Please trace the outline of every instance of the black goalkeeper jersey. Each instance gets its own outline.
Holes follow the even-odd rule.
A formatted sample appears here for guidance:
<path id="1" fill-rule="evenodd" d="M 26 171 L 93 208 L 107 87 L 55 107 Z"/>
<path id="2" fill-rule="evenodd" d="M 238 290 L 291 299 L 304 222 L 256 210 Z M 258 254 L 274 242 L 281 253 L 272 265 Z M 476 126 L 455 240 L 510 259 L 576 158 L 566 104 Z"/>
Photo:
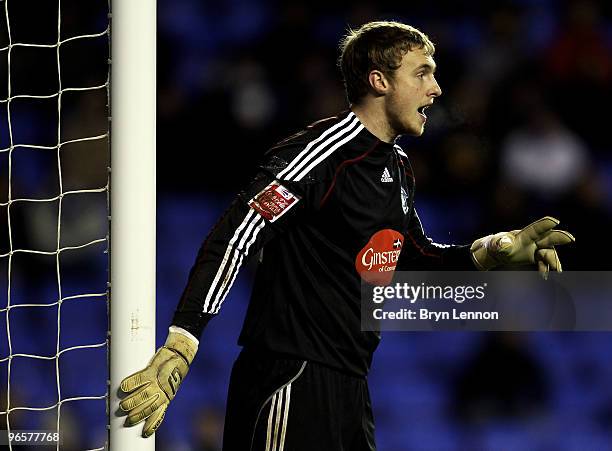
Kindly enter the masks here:
<path id="1" fill-rule="evenodd" d="M 259 258 L 252 296 L 239 340 L 239 345 L 266 350 L 317 362 L 358 375 L 367 375 L 373 353 L 380 339 L 380 333 L 361 331 L 360 299 L 362 279 L 371 284 L 389 284 L 395 270 L 418 269 L 475 269 L 467 246 L 438 245 L 425 236 L 414 206 L 414 179 L 407 156 L 398 145 L 382 142 L 367 130 L 354 113 L 347 111 L 336 117 L 319 121 L 270 149 L 256 176 L 226 211 L 202 245 L 172 322 L 199 337 L 206 323 L 217 314 L 241 267 L 251 258 Z"/>

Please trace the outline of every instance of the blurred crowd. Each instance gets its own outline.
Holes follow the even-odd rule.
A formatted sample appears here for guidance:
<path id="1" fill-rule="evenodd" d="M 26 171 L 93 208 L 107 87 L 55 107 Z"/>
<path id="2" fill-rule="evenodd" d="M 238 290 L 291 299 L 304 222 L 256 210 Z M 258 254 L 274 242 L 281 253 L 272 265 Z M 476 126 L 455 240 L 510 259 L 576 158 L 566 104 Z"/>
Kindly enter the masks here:
<path id="1" fill-rule="evenodd" d="M 411 160 L 416 174 L 416 205 L 427 233 L 439 243 L 467 243 L 484 234 L 518 228 L 544 215 L 556 216 L 577 241 L 559 252 L 565 270 L 610 270 L 610 242 L 604 238 L 612 216 L 612 163 L 608 124 L 612 74 L 612 5 L 590 0 L 554 0 L 474 1 L 468 7 L 448 0 L 418 3 L 231 0 L 216 3 L 193 0 L 158 0 L 158 251 L 158 343 L 163 337 L 200 243 L 233 196 L 245 185 L 267 148 L 309 123 L 347 108 L 337 63 L 337 43 L 348 28 L 373 20 L 396 19 L 421 28 L 436 44 L 437 77 L 443 93 L 431 109 L 423 138 L 404 137 L 399 141 Z M 607 383 L 612 370 L 606 355 L 612 350 L 612 336 L 607 333 L 387 333 L 376 356 L 370 377 L 380 450 L 549 449 L 608 449 L 611 437 L 612 396 Z M 159 450 L 219 450 L 229 370 L 238 350 L 236 341 L 249 294 L 251 276 L 248 267 L 237 281 L 220 314 L 204 333 L 200 354 L 157 436 Z M 12 152 L 12 197 L 50 197 L 59 194 L 56 152 L 44 153 L 22 149 Z M 68 145 L 61 152 L 63 190 L 104 187 L 108 160 L 105 141 L 90 146 Z M 13 141 L 52 145 L 58 140 L 56 98 L 46 104 L 13 101 L 11 113 Z M 14 206 L 11 211 L 13 247 L 54 249 L 57 238 L 57 202 L 31 210 Z M 106 40 L 91 47 L 63 46 L 62 87 L 96 85 L 107 80 Z M 64 99 L 61 141 L 98 133 L 106 128 L 106 92 Z M 14 262 L 12 304 L 34 300 L 49 303 L 58 300 L 54 261 Z M 48 93 L 58 89 L 55 59 L 30 56 L 16 49 L 11 58 L 12 95 Z M 22 1 L 10 1 L 12 39 L 54 43 L 57 30 L 51 1 L 37 9 Z M 64 245 L 74 245 L 106 232 L 105 196 L 93 203 L 65 200 Z M 65 449 L 83 449 L 101 442 L 102 404 L 70 403 L 61 409 L 68 433 Z M 12 405 L 52 404 L 57 401 L 54 366 L 36 368 L 30 378 L 16 363 L 11 381 Z M 57 334 L 49 318 L 34 313 L 10 314 L 14 344 L 44 354 L 35 344 Z M 67 36 L 105 29 L 107 1 L 96 1 L 95 16 L 80 1 L 62 0 Z M 64 290 L 76 293 L 104 282 L 106 257 L 98 255 L 89 262 L 76 258 L 66 264 Z M 63 392 L 99 393 L 105 382 L 97 378 L 106 363 L 83 359 L 72 363 L 74 371 L 91 371 L 86 379 L 63 372 Z M 89 314 L 66 307 L 62 334 L 79 322 L 70 339 L 83 342 L 92 329 L 104 335 L 106 325 Z M 54 412 L 35 418 L 21 411 L 10 422 L 30 427 L 52 424 Z M 8 199 L 8 152 L 0 152 L 0 204 Z M 9 251 L 7 207 L 0 207 L 0 254 Z M 0 100 L 6 98 L 8 82 L 7 52 L 0 51 Z M 0 102 L 0 151 L 9 145 L 6 104 Z M 5 404 L 6 362 L 0 362 L 0 411 Z M 0 327 L 0 359 L 7 354 L 4 315 Z M 0 49 L 7 44 L 6 20 L 0 20 Z M 0 309 L 6 304 L 6 280 L 1 281 Z M 38 384 L 34 400 L 26 388 Z M 7 274 L 7 260 L 0 258 L 2 273 Z M 29 338 L 17 330 L 37 330 Z"/>
<path id="2" fill-rule="evenodd" d="M 598 234 L 612 223 L 612 160 L 607 130 L 612 78 L 612 24 L 609 5 L 588 0 L 471 2 L 469 9 L 455 2 L 393 4 L 389 2 L 257 2 L 238 0 L 213 5 L 190 1 L 160 3 L 159 46 L 158 151 L 160 203 L 158 224 L 168 222 L 165 232 L 193 230 L 192 238 L 158 246 L 185 256 L 167 264 L 172 281 L 157 281 L 163 300 L 159 314 L 169 318 L 186 279 L 178 273 L 188 270 L 199 243 L 231 197 L 244 186 L 263 154 L 271 145 L 311 122 L 337 113 L 347 107 L 337 63 L 337 43 L 347 29 L 371 20 L 396 19 L 419 27 L 436 43 L 437 76 L 444 93 L 430 110 L 424 137 L 400 139 L 413 164 L 417 180 L 416 204 L 428 235 L 440 242 L 466 243 L 484 234 L 521 227 L 544 215 L 556 216 L 578 241 L 559 252 L 565 270 L 610 270 L 610 244 Z M 596 449 L 609 442 L 608 413 L 612 406 L 605 376 L 611 372 L 603 351 L 612 349 L 610 334 L 566 334 L 388 333 L 383 339 L 371 375 L 380 450 L 427 449 Z M 201 381 L 193 391 L 221 387 L 214 395 L 192 395 L 204 405 L 218 406 L 218 422 L 222 417 L 227 371 L 236 349 L 227 347 L 227 339 L 234 343 L 241 310 L 248 299 L 249 276 L 224 305 L 226 311 L 204 335 Z M 161 431 L 158 436 L 181 441 L 170 431 Z M 559 428 L 566 431 L 566 438 L 551 432 Z M 181 209 L 195 206 L 197 214 Z"/>
<path id="3" fill-rule="evenodd" d="M 443 93 L 431 110 L 424 138 L 403 138 L 400 142 L 411 158 L 417 177 L 416 201 L 427 230 L 437 241 L 466 242 L 484 233 L 521 226 L 546 214 L 556 216 L 577 238 L 577 244 L 565 252 L 566 269 L 602 269 L 611 264 L 603 252 L 593 252 L 592 227 L 609 223 L 612 206 L 612 168 L 607 131 L 607 106 L 611 101 L 612 45 L 608 5 L 588 0 L 476 2 L 468 12 L 453 2 L 436 2 L 435 6 L 362 2 L 342 6 L 325 2 L 252 2 L 239 0 L 216 5 L 187 1 L 160 4 L 159 57 L 160 61 L 158 159 L 164 171 L 159 174 L 161 192 L 235 193 L 244 184 L 267 148 L 314 120 L 337 113 L 347 107 L 337 63 L 337 43 L 348 27 L 377 19 L 396 19 L 415 25 L 428 34 L 437 45 L 438 77 Z"/>

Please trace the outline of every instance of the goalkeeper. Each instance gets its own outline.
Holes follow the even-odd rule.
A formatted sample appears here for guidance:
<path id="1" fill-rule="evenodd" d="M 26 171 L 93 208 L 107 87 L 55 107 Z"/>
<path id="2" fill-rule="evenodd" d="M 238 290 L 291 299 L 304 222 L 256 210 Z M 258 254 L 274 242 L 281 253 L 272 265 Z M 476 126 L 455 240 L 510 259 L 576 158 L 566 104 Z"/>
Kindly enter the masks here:
<path id="1" fill-rule="evenodd" d="M 127 414 L 127 427 L 144 421 L 143 436 L 151 436 L 159 426 L 196 353 L 199 338 L 206 324 L 218 314 L 239 270 L 249 258 L 259 259 L 252 296 L 239 340 L 243 348 L 233 368 L 229 387 L 224 436 L 224 451 L 265 450 L 375 450 L 374 425 L 366 375 L 381 335 L 360 330 L 360 280 L 375 284 L 390 284 L 395 270 L 416 269 L 488 270 L 500 265 L 534 265 L 544 274 L 562 269 L 555 247 L 574 241 L 569 233 L 555 229 L 559 221 L 547 216 L 524 228 L 477 239 L 472 245 L 439 245 L 426 237 L 414 205 L 415 183 L 407 154 L 394 142 L 402 134 L 421 136 L 426 122 L 426 110 L 442 92 L 435 78 L 434 45 L 420 30 L 397 22 L 371 22 L 348 34 L 342 42 L 340 64 L 351 109 L 313 124 L 270 149 L 256 174 L 203 242 L 176 311 L 167 340 L 144 370 L 126 378 L 120 388 L 129 395 L 119 404 Z"/>

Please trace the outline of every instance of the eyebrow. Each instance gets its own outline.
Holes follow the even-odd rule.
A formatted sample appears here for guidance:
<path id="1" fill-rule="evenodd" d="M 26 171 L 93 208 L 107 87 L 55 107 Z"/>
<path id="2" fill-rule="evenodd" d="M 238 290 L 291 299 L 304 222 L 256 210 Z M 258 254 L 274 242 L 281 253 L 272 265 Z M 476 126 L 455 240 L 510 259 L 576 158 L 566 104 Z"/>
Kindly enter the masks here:
<path id="1" fill-rule="evenodd" d="M 435 73 L 437 67 L 428 63 L 424 63 L 420 65 L 413 71 L 418 72 L 422 70 L 425 70 L 429 72 Z"/>

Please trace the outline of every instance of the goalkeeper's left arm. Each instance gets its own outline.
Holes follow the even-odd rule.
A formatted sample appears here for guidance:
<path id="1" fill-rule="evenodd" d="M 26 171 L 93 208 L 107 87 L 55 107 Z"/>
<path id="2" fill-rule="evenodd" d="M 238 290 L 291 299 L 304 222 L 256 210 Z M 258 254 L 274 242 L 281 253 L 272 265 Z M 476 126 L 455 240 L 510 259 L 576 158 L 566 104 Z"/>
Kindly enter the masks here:
<path id="1" fill-rule="evenodd" d="M 405 271 L 409 270 L 424 271 L 447 270 L 466 271 L 475 269 L 474 263 L 472 259 L 469 245 L 442 244 L 436 243 L 426 235 L 416 210 L 414 209 L 408 226 L 404 233 L 405 240 L 396 269 L 398 271 Z"/>
<path id="2" fill-rule="evenodd" d="M 536 264 L 540 273 L 546 278 L 550 270 L 563 271 L 555 246 L 573 243 L 575 239 L 569 232 L 555 229 L 560 221 L 549 216 L 540 219 L 521 229 L 498 233 L 477 239 L 470 245 L 456 245 L 438 244 L 426 236 L 415 210 L 406 234 L 406 244 L 403 248 L 397 270 L 472 270 L 476 268 L 485 271 L 501 266 L 514 266 Z"/>

